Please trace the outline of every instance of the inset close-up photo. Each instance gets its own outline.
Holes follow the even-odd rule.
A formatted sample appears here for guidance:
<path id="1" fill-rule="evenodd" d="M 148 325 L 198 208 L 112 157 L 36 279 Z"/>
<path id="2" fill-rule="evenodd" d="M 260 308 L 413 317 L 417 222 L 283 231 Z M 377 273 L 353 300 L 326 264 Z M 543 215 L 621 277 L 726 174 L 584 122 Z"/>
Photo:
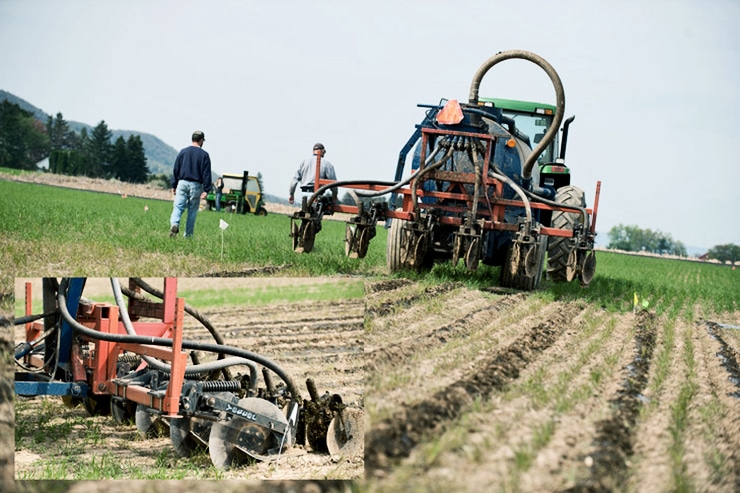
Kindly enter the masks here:
<path id="1" fill-rule="evenodd" d="M 364 477 L 364 387 L 363 358 L 364 282 L 339 278 L 146 278 L 16 278 L 15 325 L 15 479 L 359 479 Z"/>

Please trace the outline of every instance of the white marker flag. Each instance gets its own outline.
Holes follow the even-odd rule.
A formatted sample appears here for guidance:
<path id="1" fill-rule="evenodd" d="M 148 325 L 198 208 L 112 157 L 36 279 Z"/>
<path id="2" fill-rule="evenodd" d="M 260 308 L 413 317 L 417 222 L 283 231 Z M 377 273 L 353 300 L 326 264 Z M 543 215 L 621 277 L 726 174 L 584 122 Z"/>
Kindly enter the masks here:
<path id="1" fill-rule="evenodd" d="M 224 230 L 230 225 L 222 219 L 220 219 L 219 224 L 220 229 Z"/>

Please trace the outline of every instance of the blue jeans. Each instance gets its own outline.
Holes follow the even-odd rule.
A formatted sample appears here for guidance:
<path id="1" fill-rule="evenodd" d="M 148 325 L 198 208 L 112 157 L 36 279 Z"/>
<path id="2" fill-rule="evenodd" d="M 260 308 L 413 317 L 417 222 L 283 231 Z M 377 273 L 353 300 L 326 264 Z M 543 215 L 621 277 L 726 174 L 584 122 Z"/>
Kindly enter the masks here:
<path id="1" fill-rule="evenodd" d="M 202 184 L 198 182 L 179 180 L 177 187 L 174 201 L 172 214 L 170 220 L 170 225 L 176 225 L 179 227 L 181 217 L 187 205 L 188 212 L 184 237 L 192 237 L 193 235 L 196 218 L 200 203 L 200 199 L 203 189 Z"/>
<path id="2" fill-rule="evenodd" d="M 215 197 L 215 208 L 217 212 L 220 212 L 221 210 L 221 201 L 222 193 L 220 192 L 216 192 Z"/>

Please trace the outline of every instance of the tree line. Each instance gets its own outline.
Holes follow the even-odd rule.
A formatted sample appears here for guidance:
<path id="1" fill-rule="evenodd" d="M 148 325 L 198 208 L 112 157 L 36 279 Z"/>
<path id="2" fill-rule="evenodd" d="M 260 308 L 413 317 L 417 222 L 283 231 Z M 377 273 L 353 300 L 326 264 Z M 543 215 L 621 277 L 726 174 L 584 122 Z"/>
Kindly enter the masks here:
<path id="1" fill-rule="evenodd" d="M 682 242 L 674 240 L 669 234 L 649 229 L 643 229 L 633 225 L 624 225 L 620 224 L 612 227 L 608 234 L 610 241 L 607 248 L 638 252 L 641 251 L 658 254 L 668 254 L 686 257 L 687 255 L 686 247 Z"/>
<path id="2" fill-rule="evenodd" d="M 78 133 L 71 129 L 61 113 L 57 113 L 56 117 L 49 116 L 45 125 L 34 118 L 32 113 L 23 109 L 18 105 L 5 100 L 0 105 L 0 166 L 26 170 L 35 170 L 39 161 L 49 158 L 49 171 L 60 174 L 85 176 L 106 179 L 115 178 L 125 182 L 144 183 L 149 179 L 149 172 L 143 143 L 139 135 L 132 135 L 125 139 L 120 135 L 115 142 L 111 142 L 112 134 L 103 120 L 89 132 L 84 128 Z"/>
<path id="3" fill-rule="evenodd" d="M 685 257 L 687 253 L 685 245 L 679 241 L 673 240 L 670 234 L 640 228 L 634 225 L 624 225 L 620 224 L 611 228 L 608 234 L 610 241 L 607 248 L 638 252 L 643 251 L 658 254 L 670 254 Z M 740 259 L 740 246 L 731 243 L 712 247 L 707 252 L 707 258 L 718 260 L 723 263 L 728 262 L 734 263 Z"/>

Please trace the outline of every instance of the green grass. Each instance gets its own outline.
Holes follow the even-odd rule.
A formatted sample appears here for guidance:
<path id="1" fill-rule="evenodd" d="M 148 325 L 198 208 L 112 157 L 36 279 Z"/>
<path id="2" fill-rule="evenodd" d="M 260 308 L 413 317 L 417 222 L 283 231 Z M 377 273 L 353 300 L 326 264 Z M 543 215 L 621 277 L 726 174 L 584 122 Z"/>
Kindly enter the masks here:
<path id="1" fill-rule="evenodd" d="M 169 238 L 169 219 L 172 209 L 170 202 L 81 191 L 31 184 L 0 181 L 0 210 L 4 211 L 0 227 L 0 242 L 6 254 L 0 264 L 4 277 L 16 272 L 26 276 L 62 274 L 159 276 L 166 274 L 183 276 L 223 272 L 240 272 L 246 269 L 269 266 L 282 267 L 281 275 L 303 275 L 368 274 L 384 263 L 385 229 L 380 227 L 365 259 L 349 259 L 344 254 L 344 222 L 324 220 L 322 231 L 317 235 L 314 250 L 311 254 L 297 254 L 292 251 L 289 216 L 274 214 L 263 217 L 202 211 L 198 214 L 194 239 Z M 219 219 L 224 219 L 230 226 L 223 232 L 219 227 Z M 5 286 L 13 278 L 0 279 Z M 222 232 L 224 247 L 222 257 Z"/>
<path id="2" fill-rule="evenodd" d="M 0 181 L 0 245 L 4 253 L 0 261 L 0 303 L 6 303 L 14 276 L 74 275 L 87 276 L 183 276 L 243 272 L 253 268 L 275 267 L 280 276 L 358 275 L 374 276 L 387 274 L 385 263 L 386 230 L 380 224 L 365 259 L 349 259 L 344 254 L 344 222 L 324 219 L 322 231 L 316 235 L 314 251 L 309 254 L 297 254 L 292 251 L 289 216 L 277 214 L 261 217 L 200 211 L 194 239 L 169 238 L 168 231 L 171 206 L 169 202 L 66 189 L 34 184 Z M 557 284 L 544 280 L 540 286 L 556 300 L 584 299 L 608 310 L 622 312 L 631 310 L 634 293 L 659 315 L 665 313 L 687 319 L 736 310 L 740 305 L 740 272 L 721 265 L 618 254 L 598 251 L 596 276 L 588 289 L 582 289 L 577 282 Z M 499 268 L 482 265 L 474 272 L 444 263 L 435 265 L 431 272 L 394 274 L 431 285 L 443 282 L 459 282 L 472 289 L 498 285 Z M 218 221 L 223 218 L 230 224 L 223 233 Z M 224 241 L 223 257 L 221 253 L 222 233 Z"/>
<path id="3" fill-rule="evenodd" d="M 259 306 L 306 301 L 337 301 L 364 297 L 364 282 L 359 279 L 339 279 L 330 283 L 320 282 L 313 284 L 302 283 L 295 285 L 270 285 L 251 288 L 247 287 L 230 287 L 226 278 L 222 287 L 215 288 L 188 290 L 178 290 L 178 296 L 184 298 L 187 304 L 201 310 L 229 306 Z M 14 316 L 19 317 L 25 315 L 25 303 L 21 293 L 15 300 Z M 112 294 L 94 295 L 94 300 L 99 303 L 109 303 L 114 304 L 115 300 Z M 32 305 L 32 313 L 42 313 L 42 299 L 34 299 Z"/>

